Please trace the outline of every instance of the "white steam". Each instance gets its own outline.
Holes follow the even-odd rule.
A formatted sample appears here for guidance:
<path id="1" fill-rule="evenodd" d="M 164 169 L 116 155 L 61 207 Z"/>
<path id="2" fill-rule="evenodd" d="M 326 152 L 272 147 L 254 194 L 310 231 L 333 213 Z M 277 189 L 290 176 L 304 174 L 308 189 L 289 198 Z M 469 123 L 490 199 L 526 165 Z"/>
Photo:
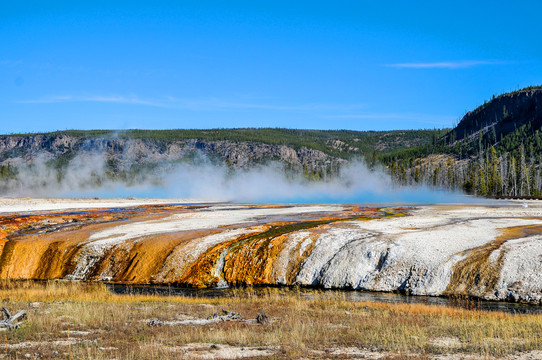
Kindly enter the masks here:
<path id="1" fill-rule="evenodd" d="M 32 166 L 20 166 L 17 179 L 8 181 L 3 184 L 3 196 L 62 197 L 143 197 L 186 198 L 220 201 L 255 202 L 350 203 L 421 203 L 466 202 L 466 197 L 460 194 L 434 190 L 426 188 L 405 188 L 394 185 L 388 175 L 382 170 L 371 171 L 361 162 L 354 162 L 342 167 L 338 176 L 326 181 L 310 181 L 302 176 L 287 176 L 281 164 L 275 163 L 246 170 L 233 170 L 224 165 L 216 165 L 201 159 L 193 163 L 169 164 L 139 175 L 128 185 L 125 180 L 111 178 L 107 165 L 106 153 L 102 151 L 83 152 L 72 159 L 59 177 L 58 171 L 45 164 L 47 159 L 40 157 L 35 158 Z"/>

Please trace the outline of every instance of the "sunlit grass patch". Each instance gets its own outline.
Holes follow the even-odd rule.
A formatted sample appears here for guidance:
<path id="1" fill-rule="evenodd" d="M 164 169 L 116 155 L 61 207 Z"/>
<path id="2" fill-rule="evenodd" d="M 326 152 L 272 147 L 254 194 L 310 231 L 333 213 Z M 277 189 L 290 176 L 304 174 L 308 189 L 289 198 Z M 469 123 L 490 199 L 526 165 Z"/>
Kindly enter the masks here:
<path id="1" fill-rule="evenodd" d="M 435 354 L 468 354 L 478 356 L 502 356 L 541 349 L 542 315 L 518 315 L 422 304 L 397 304 L 373 302 L 353 302 L 339 296 L 330 297 L 323 291 L 314 291 L 309 298 L 300 291 L 269 288 L 254 290 L 250 288 L 233 290 L 227 297 L 212 298 L 137 294 L 128 295 L 114 294 L 103 284 L 59 281 L 37 282 L 0 282 L 0 296 L 3 305 L 14 310 L 25 309 L 30 315 L 18 331 L 0 333 L 0 354 L 21 358 L 26 353 L 38 353 L 44 358 L 68 358 L 97 359 L 113 358 L 136 359 L 177 358 L 190 355 L 190 351 L 209 352 L 217 355 L 251 350 L 256 354 L 271 354 L 275 357 L 355 357 L 380 352 L 392 358 L 406 358 L 406 354 L 420 359 Z M 205 318 L 224 309 L 238 312 L 245 318 L 255 318 L 259 312 L 279 320 L 267 325 L 254 325 L 232 321 L 202 326 L 172 326 L 150 327 L 148 323 L 151 319 L 177 320 Z M 200 344 L 192 350 L 191 344 Z"/>

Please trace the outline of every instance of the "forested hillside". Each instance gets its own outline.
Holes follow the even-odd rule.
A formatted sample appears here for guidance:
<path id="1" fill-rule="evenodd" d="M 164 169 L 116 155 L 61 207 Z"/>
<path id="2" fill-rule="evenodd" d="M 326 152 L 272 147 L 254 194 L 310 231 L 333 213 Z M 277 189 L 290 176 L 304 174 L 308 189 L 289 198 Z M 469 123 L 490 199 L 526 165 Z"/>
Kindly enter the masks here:
<path id="1" fill-rule="evenodd" d="M 432 143 L 381 155 L 380 160 L 386 165 L 397 182 L 403 184 L 415 184 L 424 183 L 436 187 L 462 190 L 476 195 L 496 197 L 501 196 L 542 196 L 542 176 L 542 87 L 530 87 L 521 90 L 496 96 L 474 110 L 467 113 L 456 127 Z"/>
<path id="2" fill-rule="evenodd" d="M 12 134 L 0 136 L 0 189 L 5 192 L 25 179 L 37 176 L 39 180 L 29 186 L 40 186 L 44 182 L 61 181 L 75 171 L 79 182 L 82 177 L 90 185 L 112 180 L 132 184 L 161 172 L 167 172 L 181 162 L 195 164 L 205 162 L 233 169 L 247 169 L 273 162 L 280 164 L 287 175 L 302 175 L 310 180 L 323 181 L 339 176 L 341 167 L 352 160 L 363 159 L 371 168 L 379 163 L 387 169 L 399 185 L 429 185 L 436 188 L 458 190 L 481 196 L 542 196 L 542 87 L 531 87 L 494 97 L 465 115 L 455 128 L 438 130 L 372 131 L 333 131 L 266 128 L 187 130 L 127 130 L 123 131 L 97 130 L 86 131 L 70 130 L 39 134 Z"/>
<path id="3" fill-rule="evenodd" d="M 283 145 L 295 148 L 305 147 L 318 150 L 344 158 L 360 155 L 365 156 L 371 154 L 374 149 L 385 153 L 427 144 L 442 134 L 442 130 L 408 130 L 386 131 L 314 130 L 275 128 L 241 128 L 237 129 L 184 129 L 162 130 L 143 130 L 135 129 L 118 131 L 108 130 L 69 130 L 46 133 L 12 134 L 0 136 L 0 141 L 10 138 L 17 138 L 24 142 L 39 137 L 44 137 L 51 141 L 60 137 L 69 137 L 80 140 L 108 139 L 112 141 L 119 139 L 124 140 L 147 140 L 162 144 L 188 140 L 209 141 L 229 141 L 237 143 L 247 142 L 274 145 Z"/>
<path id="4" fill-rule="evenodd" d="M 13 134 L 0 136 L 0 189 L 5 193 L 25 182 L 26 186 L 37 187 L 53 181 L 61 181 L 68 177 L 90 186 L 111 180 L 134 184 L 143 179 L 152 179 L 177 167 L 179 163 L 220 165 L 232 169 L 246 169 L 271 163 L 279 164 L 288 175 L 302 175 L 311 180 L 326 180 L 339 174 L 341 166 L 353 159 L 367 158 L 374 166 L 376 150 L 382 154 L 431 143 L 443 133 L 438 130 L 386 131 L 382 132 L 299 130 L 274 128 L 250 129 L 168 130 L 129 130 L 121 131 L 99 130 L 83 131 L 75 130 L 30 134 Z"/>

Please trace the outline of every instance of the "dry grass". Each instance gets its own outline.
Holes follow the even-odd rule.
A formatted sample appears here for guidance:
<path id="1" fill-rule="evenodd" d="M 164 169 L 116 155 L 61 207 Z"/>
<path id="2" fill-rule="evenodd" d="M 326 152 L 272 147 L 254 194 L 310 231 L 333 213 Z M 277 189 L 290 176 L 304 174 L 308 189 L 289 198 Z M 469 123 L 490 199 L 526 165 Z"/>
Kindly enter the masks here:
<path id="1" fill-rule="evenodd" d="M 385 352 L 393 359 L 407 358 L 406 354 L 415 354 L 414 358 L 427 358 L 435 354 L 457 353 L 497 357 L 542 349 L 542 315 L 513 315 L 430 305 L 353 302 L 316 293 L 313 298 L 307 299 L 294 292 L 271 288 L 262 293 L 242 289 L 229 298 L 209 298 L 144 295 L 113 295 L 103 284 L 88 284 L 73 282 L 5 282 L 0 284 L 0 298 L 3 305 L 14 311 L 25 309 L 30 316 L 19 330 L 0 333 L 0 357 L 23 358 L 25 354 L 38 354 L 42 358 L 103 359 L 175 359 L 207 353 L 191 343 L 222 344 L 258 351 L 268 350 L 278 358 L 356 357 L 355 351 Z M 228 322 L 203 326 L 150 327 L 146 325 L 150 319 L 179 320 L 190 318 L 205 318 L 223 308 L 240 313 L 246 318 L 254 318 L 260 311 L 281 319 L 275 323 L 257 326 L 236 322 Z M 344 355 L 353 350 L 354 355 Z"/>

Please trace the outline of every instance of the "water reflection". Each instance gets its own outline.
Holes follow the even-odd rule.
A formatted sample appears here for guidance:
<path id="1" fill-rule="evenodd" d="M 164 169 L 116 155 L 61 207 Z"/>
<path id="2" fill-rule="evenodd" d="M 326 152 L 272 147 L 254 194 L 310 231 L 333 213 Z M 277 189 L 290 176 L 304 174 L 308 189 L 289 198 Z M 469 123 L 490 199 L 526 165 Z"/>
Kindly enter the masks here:
<path id="1" fill-rule="evenodd" d="M 480 300 L 481 299 L 420 296 L 410 296 L 402 294 L 345 290 L 327 290 L 304 288 L 280 287 L 282 288 L 264 287 L 209 289 L 201 289 L 166 286 L 141 285 L 107 284 L 108 289 L 117 294 L 147 294 L 167 296 L 201 297 L 206 298 L 242 296 L 261 296 L 269 293 L 289 295 L 294 294 L 308 300 L 315 299 L 333 299 L 357 302 L 367 301 L 393 303 L 405 303 L 449 306 L 476 310 L 497 311 L 515 314 L 542 314 L 542 306 L 526 304 Z"/>

